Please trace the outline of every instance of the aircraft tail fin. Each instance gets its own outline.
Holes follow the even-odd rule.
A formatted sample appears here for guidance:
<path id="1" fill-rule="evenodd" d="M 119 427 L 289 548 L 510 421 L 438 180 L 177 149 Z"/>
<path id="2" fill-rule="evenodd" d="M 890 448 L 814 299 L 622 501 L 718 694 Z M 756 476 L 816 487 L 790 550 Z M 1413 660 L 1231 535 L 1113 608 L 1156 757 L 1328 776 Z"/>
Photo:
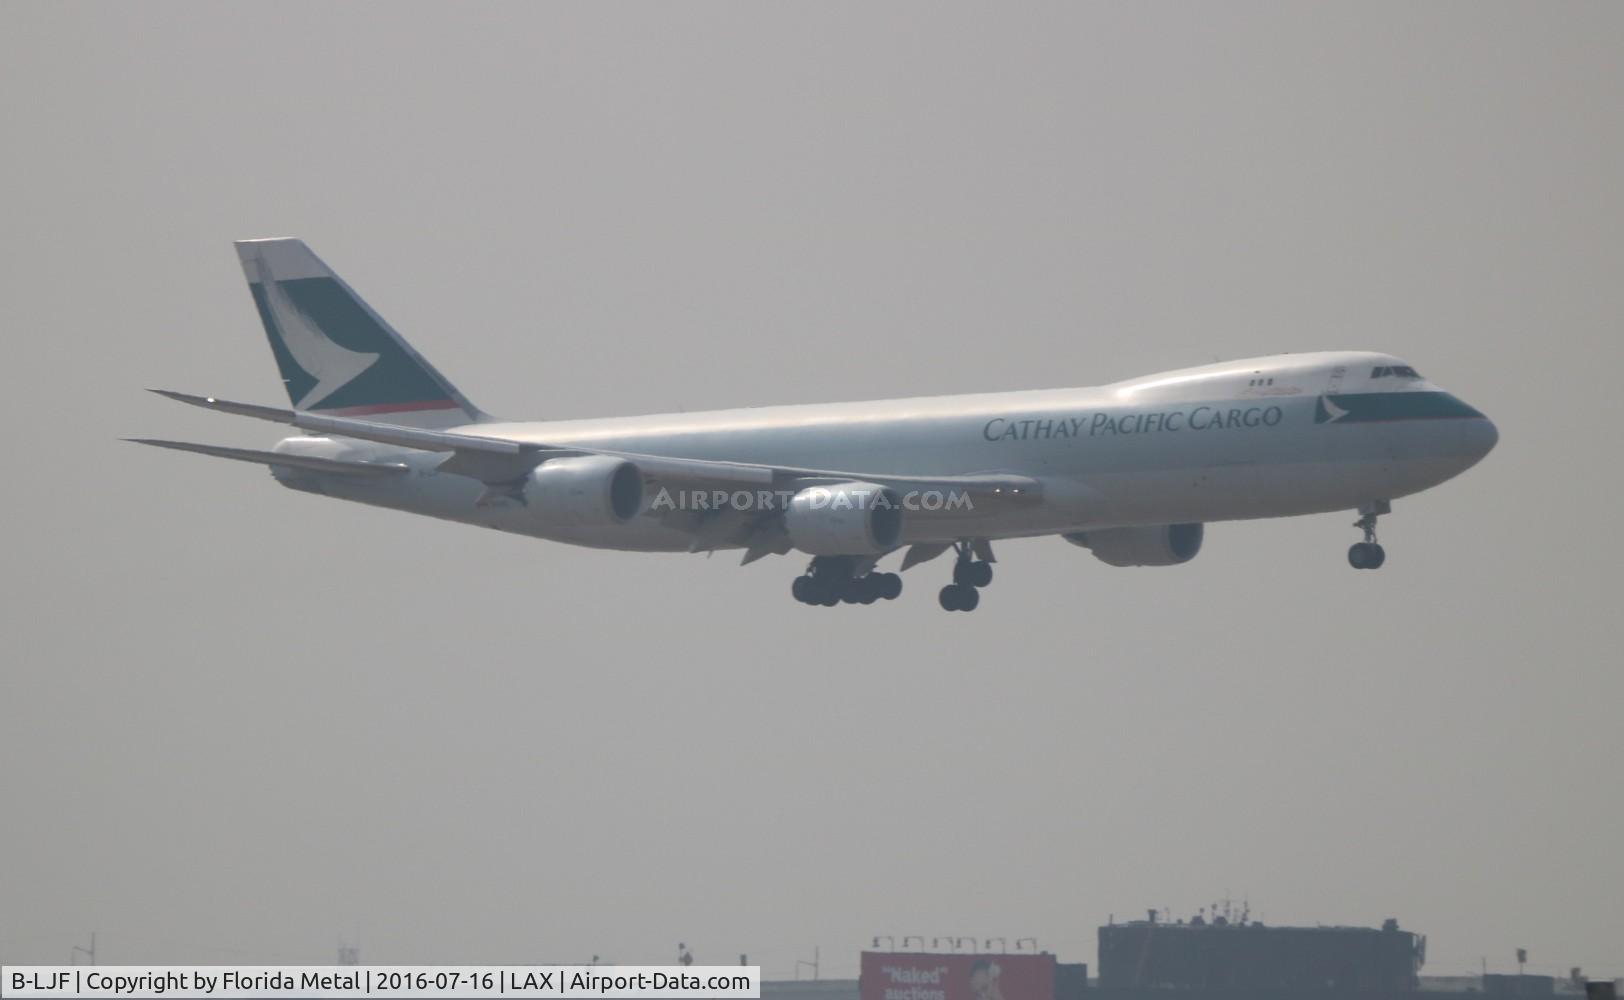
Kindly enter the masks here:
<path id="1" fill-rule="evenodd" d="M 298 238 L 239 240 L 235 246 L 285 387 L 295 409 L 339 416 L 363 416 L 376 421 L 426 427 L 447 427 L 488 419 Z"/>

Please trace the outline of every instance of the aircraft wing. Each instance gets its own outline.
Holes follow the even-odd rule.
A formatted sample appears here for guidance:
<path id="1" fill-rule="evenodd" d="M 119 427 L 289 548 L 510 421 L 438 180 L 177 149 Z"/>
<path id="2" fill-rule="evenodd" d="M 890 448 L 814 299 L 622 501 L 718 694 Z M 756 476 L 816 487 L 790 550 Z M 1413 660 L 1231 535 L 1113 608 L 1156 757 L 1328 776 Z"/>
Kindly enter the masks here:
<path id="1" fill-rule="evenodd" d="M 554 445 L 448 431 L 431 430 L 245 403 L 156 389 L 156 393 L 190 405 L 285 424 L 315 432 L 343 436 L 417 450 L 450 453 L 438 470 L 468 476 L 495 488 L 518 481 L 547 459 L 583 455 L 603 455 L 630 460 L 644 474 L 671 486 L 695 489 L 782 489 L 860 481 L 904 491 L 919 490 L 960 491 L 977 503 L 1022 504 L 1038 500 L 1042 483 L 1031 477 L 993 472 L 955 476 L 895 476 L 651 455 L 571 445 Z"/>

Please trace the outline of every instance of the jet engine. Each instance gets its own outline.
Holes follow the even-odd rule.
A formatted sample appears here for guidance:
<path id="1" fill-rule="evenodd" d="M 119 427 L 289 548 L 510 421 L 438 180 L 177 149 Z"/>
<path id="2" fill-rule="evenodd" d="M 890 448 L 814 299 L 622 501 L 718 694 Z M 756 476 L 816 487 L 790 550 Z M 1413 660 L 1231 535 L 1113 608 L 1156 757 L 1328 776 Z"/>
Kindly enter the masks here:
<path id="1" fill-rule="evenodd" d="M 1090 549 L 1097 558 L 1111 566 L 1163 566 L 1181 564 L 1195 557 L 1201 549 L 1205 527 L 1200 523 L 1117 528 L 1062 535 L 1069 542 Z"/>
<path id="2" fill-rule="evenodd" d="M 523 485 L 523 495 L 528 506 L 550 522 L 570 526 L 599 526 L 623 523 L 641 512 L 644 497 L 643 478 L 638 468 L 628 461 L 607 456 L 579 456 L 546 461 L 531 472 Z"/>
<path id="3" fill-rule="evenodd" d="M 871 555 L 887 552 L 896 546 L 901 535 L 902 511 L 900 499 L 894 491 L 872 483 L 847 482 L 803 489 L 792 497 L 785 512 L 785 528 L 794 548 L 813 555 Z"/>

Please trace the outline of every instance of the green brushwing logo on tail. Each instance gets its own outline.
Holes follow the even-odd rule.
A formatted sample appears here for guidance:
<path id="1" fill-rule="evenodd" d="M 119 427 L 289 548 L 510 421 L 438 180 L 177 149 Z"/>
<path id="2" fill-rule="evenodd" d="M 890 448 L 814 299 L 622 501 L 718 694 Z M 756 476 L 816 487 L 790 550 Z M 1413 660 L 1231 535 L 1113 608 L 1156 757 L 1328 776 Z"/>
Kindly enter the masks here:
<path id="1" fill-rule="evenodd" d="M 279 280 L 269 275 L 261 264 L 257 280 L 249 281 L 250 289 L 288 393 L 296 408 L 359 413 L 459 407 L 448 388 L 432 374 L 342 282 L 328 276 Z"/>

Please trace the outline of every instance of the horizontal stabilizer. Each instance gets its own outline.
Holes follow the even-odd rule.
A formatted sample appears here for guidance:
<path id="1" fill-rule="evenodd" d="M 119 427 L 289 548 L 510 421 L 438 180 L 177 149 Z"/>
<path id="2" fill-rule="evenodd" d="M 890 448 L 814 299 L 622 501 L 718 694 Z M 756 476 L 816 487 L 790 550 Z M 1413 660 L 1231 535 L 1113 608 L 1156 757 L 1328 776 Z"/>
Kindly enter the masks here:
<path id="1" fill-rule="evenodd" d="M 309 470 L 319 472 L 368 477 L 391 477 L 407 472 L 407 466 L 395 463 L 379 464 L 347 461 L 258 450 L 153 439 L 124 439 L 131 442 L 241 461 Z"/>
<path id="2" fill-rule="evenodd" d="M 243 403 L 161 389 L 150 389 L 154 393 L 185 403 L 207 409 L 290 425 L 312 432 L 350 437 L 407 448 L 429 451 L 475 450 L 494 454 L 511 455 L 549 450 L 543 446 L 531 445 L 495 438 L 380 423 L 351 418 L 336 417 L 295 410 Z"/>

